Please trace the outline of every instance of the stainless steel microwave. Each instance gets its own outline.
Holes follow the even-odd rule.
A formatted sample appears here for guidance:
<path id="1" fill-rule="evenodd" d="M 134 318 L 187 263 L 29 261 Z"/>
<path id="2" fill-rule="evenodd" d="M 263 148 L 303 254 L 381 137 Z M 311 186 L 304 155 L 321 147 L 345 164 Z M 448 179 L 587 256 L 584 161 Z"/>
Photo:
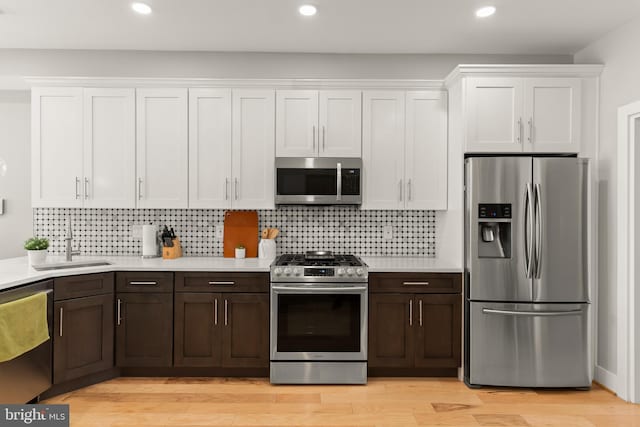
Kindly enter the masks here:
<path id="1" fill-rule="evenodd" d="M 359 205 L 362 201 L 361 183 L 362 176 L 361 171 L 363 162 L 358 158 L 276 158 L 276 189 L 275 204 L 305 204 L 328 205 L 342 204 L 349 205 Z"/>

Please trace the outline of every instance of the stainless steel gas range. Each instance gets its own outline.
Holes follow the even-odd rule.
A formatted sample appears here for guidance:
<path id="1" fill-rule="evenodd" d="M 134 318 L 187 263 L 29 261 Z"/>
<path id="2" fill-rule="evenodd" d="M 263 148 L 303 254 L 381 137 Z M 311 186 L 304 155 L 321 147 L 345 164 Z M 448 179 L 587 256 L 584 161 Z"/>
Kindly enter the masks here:
<path id="1" fill-rule="evenodd" d="M 306 254 L 282 255 L 271 265 L 271 284 L 270 379 L 273 384 L 365 384 L 367 380 L 367 351 L 368 267 L 355 255 L 335 255 L 329 252 L 307 252 Z"/>

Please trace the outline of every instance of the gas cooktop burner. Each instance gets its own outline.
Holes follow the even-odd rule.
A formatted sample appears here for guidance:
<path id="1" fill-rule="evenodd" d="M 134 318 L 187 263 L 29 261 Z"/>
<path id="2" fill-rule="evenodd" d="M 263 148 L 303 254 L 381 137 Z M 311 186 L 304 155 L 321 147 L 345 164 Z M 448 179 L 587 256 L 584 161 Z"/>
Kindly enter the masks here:
<path id="1" fill-rule="evenodd" d="M 308 252 L 304 254 L 285 254 L 278 257 L 271 267 L 271 282 L 330 282 L 334 283 L 345 282 L 367 282 L 368 274 L 368 267 L 356 255 L 342 255 L 329 252 Z"/>

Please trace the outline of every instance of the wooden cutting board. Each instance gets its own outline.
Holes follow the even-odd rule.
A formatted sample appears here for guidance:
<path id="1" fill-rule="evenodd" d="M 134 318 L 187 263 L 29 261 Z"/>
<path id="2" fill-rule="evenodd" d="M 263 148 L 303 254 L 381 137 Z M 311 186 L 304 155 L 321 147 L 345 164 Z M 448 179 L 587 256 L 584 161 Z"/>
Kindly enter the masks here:
<path id="1" fill-rule="evenodd" d="M 235 248 L 239 245 L 243 245 L 246 249 L 246 258 L 258 257 L 258 215 L 257 211 L 226 211 L 224 217 L 224 230 L 223 253 L 223 257 L 235 257 Z"/>

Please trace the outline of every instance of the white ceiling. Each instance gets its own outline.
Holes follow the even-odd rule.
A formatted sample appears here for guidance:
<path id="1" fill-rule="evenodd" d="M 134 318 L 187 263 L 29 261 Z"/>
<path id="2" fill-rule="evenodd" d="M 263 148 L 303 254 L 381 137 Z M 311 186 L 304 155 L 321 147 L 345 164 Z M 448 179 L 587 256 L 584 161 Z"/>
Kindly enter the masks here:
<path id="1" fill-rule="evenodd" d="M 308 0 L 318 6 L 318 14 L 311 19 L 298 16 L 297 8 L 305 0 L 152 0 L 153 15 L 141 16 L 131 12 L 129 0 L 0 0 L 0 48 L 89 49 L 182 50 L 217 51 L 372 53 L 475 53 L 498 54 L 571 54 L 640 13 L 640 0 L 323 0 Z M 481 20 L 474 17 L 476 7 L 493 3 L 499 9 L 493 17 Z"/>

